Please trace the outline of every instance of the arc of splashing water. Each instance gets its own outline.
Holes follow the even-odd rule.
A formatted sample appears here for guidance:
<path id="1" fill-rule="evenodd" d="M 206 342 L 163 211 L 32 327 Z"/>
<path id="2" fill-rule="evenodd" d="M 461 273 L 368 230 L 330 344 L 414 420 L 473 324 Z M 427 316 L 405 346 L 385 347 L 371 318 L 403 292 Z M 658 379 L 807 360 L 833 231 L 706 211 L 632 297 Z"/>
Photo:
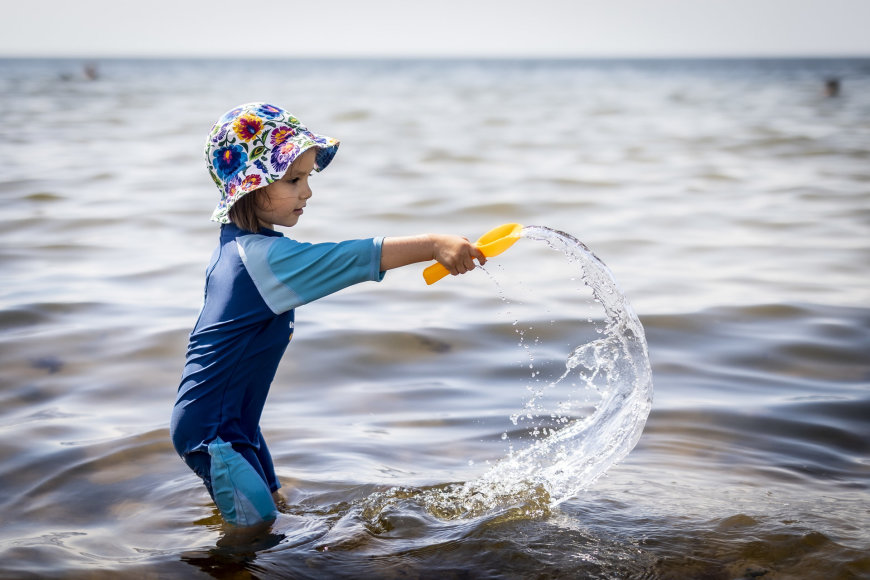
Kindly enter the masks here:
<path id="1" fill-rule="evenodd" d="M 604 311 L 605 323 L 601 338 L 575 347 L 566 360 L 566 371 L 549 386 L 556 386 L 572 373 L 579 373 L 583 383 L 599 390 L 601 397 L 592 414 L 586 417 L 560 417 L 563 427 L 548 430 L 544 437 L 535 439 L 525 448 L 502 459 L 480 477 L 470 482 L 429 489 L 413 495 L 434 514 L 445 519 L 476 517 L 523 505 L 545 510 L 564 502 L 590 486 L 613 465 L 624 458 L 636 446 L 652 405 L 653 384 L 643 327 L 609 270 L 584 244 L 569 234 L 541 226 L 527 226 L 521 230 L 521 237 L 542 242 L 565 255 L 569 262 L 579 267 L 582 279 Z M 368 515 L 377 514 L 387 504 L 407 496 L 410 490 L 396 489 L 391 493 L 374 495 L 366 502 Z M 603 389 L 596 386 L 596 381 L 604 381 Z"/>
<path id="2" fill-rule="evenodd" d="M 569 234 L 539 226 L 527 226 L 521 233 L 522 237 L 546 243 L 550 248 L 562 252 L 570 262 L 580 266 L 582 279 L 605 310 L 604 338 L 576 347 L 566 362 L 566 371 L 554 384 L 558 383 L 580 366 L 585 366 L 594 376 L 604 371 L 606 386 L 602 391 L 602 398 L 591 415 L 582 419 L 576 419 L 543 440 L 537 440 L 529 447 L 509 459 L 503 469 L 509 469 L 518 464 L 526 466 L 525 472 L 534 475 L 528 464 L 543 469 L 537 476 L 548 490 L 553 504 L 561 503 L 588 487 L 613 465 L 624 458 L 633 448 L 639 439 L 651 408 L 653 391 L 652 376 L 643 327 L 608 268 L 586 245 Z M 498 465 L 491 471 L 496 474 L 502 465 Z"/>
<path id="3" fill-rule="evenodd" d="M 527 447 L 504 458 L 480 477 L 454 489 L 438 490 L 437 497 L 430 497 L 430 504 L 439 504 L 441 513 L 454 511 L 459 517 L 480 515 L 481 510 L 504 508 L 535 495 L 535 490 L 544 490 L 551 507 L 568 500 L 591 485 L 613 465 L 624 458 L 635 446 L 640 437 L 652 404 L 653 385 L 643 327 L 609 270 L 584 244 L 569 234 L 540 226 L 526 226 L 521 233 L 521 237 L 546 243 L 549 247 L 565 254 L 569 262 L 579 266 L 582 278 L 604 310 L 605 324 L 602 338 L 576 347 L 566 361 L 566 371 L 549 386 L 555 386 L 580 367 L 589 370 L 581 376 L 589 387 L 597 380 L 605 381 L 600 400 L 592 414 L 584 418 L 564 418 L 564 427 L 549 430 L 546 436 L 533 440 Z M 453 510 L 443 508 L 451 501 Z"/>

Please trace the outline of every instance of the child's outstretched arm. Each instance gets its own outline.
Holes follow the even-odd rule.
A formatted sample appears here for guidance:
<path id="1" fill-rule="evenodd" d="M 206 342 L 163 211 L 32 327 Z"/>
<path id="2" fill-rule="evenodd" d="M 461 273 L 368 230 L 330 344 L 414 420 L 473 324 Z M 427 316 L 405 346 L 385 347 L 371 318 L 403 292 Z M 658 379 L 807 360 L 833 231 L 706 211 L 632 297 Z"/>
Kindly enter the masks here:
<path id="1" fill-rule="evenodd" d="M 444 266 L 452 275 L 463 274 L 475 268 L 474 258 L 482 265 L 486 263 L 486 256 L 471 242 L 464 237 L 441 234 L 426 234 L 418 236 L 384 238 L 383 242 L 380 267 L 382 271 L 388 270 L 415 263 L 436 260 Z"/>

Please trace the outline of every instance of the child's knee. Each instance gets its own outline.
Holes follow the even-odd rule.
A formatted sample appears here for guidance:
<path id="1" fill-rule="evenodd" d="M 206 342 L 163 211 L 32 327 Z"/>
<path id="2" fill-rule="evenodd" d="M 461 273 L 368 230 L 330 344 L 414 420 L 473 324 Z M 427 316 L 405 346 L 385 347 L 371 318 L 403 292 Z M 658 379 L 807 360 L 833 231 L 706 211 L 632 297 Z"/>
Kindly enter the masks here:
<path id="1" fill-rule="evenodd" d="M 227 522 L 238 526 L 249 526 L 276 519 L 277 512 L 270 488 L 252 465 L 228 443 L 218 438 L 208 445 L 208 449 L 211 460 L 210 472 L 211 490 L 216 505 Z"/>

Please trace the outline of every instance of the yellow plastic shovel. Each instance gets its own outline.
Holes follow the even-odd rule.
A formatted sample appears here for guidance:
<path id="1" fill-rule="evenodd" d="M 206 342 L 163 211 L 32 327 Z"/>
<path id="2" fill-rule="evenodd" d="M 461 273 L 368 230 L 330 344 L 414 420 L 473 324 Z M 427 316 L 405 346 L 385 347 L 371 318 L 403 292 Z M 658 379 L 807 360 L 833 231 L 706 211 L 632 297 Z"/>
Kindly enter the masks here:
<path id="1" fill-rule="evenodd" d="M 519 238 L 523 226 L 516 223 L 507 223 L 492 229 L 479 238 L 475 244 L 487 258 L 489 258 L 499 255 L 513 245 Z M 431 285 L 449 274 L 449 272 L 441 263 L 436 263 L 426 268 L 423 272 L 423 276 L 427 284 Z"/>

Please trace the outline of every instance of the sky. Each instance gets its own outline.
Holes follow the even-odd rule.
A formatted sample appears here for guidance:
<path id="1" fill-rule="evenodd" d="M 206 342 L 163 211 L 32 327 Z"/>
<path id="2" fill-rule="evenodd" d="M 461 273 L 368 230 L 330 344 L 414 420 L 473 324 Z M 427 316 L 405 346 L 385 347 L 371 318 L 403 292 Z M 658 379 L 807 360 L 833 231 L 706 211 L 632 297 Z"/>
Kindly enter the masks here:
<path id="1" fill-rule="evenodd" d="M 3 33 L 0 37 L 0 57 L 35 56 L 98 57 L 502 57 L 659 57 L 870 56 L 870 0 L 364 0 L 286 1 L 262 0 L 147 0 L 139 3 L 120 0 L 0 0 Z"/>

